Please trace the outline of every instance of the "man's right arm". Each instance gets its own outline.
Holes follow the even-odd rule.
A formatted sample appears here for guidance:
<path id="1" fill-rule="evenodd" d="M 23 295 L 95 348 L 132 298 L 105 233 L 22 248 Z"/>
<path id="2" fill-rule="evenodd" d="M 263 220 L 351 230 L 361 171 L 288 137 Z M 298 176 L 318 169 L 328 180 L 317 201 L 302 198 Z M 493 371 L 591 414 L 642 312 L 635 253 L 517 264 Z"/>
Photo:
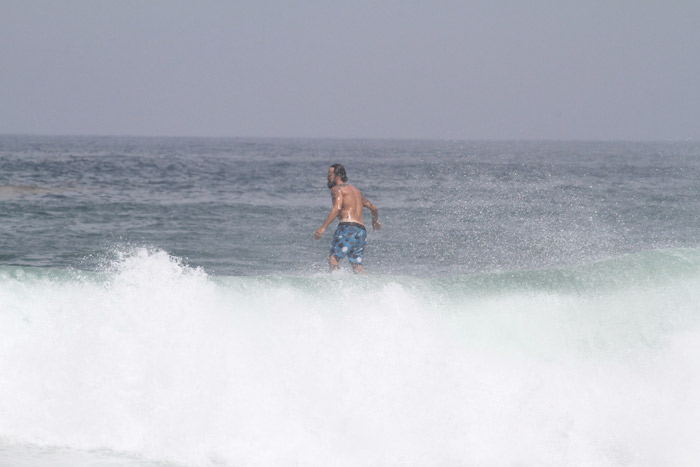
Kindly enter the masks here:
<path id="1" fill-rule="evenodd" d="M 376 206 L 372 203 L 363 195 L 362 198 L 362 205 L 367 208 L 371 211 L 372 219 L 372 225 L 374 230 L 378 230 L 381 229 L 381 224 L 378 220 L 378 210 Z"/>

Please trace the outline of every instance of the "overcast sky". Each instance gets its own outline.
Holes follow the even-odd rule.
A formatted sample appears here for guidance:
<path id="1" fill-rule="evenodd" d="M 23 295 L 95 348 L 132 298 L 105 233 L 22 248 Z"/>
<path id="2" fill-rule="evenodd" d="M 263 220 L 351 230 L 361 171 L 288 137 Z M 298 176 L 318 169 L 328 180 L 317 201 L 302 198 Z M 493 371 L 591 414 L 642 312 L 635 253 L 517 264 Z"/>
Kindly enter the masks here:
<path id="1" fill-rule="evenodd" d="M 700 0 L 643 0 L 311 1 L 51 0 L 1 0 L 0 15 L 0 133 L 186 136 L 489 139 L 700 140 Z"/>

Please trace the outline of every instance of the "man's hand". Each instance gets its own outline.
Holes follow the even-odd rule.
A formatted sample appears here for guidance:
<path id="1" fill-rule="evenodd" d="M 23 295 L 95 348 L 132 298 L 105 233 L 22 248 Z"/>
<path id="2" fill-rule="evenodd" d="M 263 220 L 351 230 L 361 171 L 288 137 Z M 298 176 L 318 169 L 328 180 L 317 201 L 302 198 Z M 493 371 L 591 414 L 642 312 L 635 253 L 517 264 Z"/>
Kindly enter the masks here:
<path id="1" fill-rule="evenodd" d="M 316 240 L 319 240 L 324 232 L 326 230 L 323 228 L 319 228 L 319 229 L 315 231 L 314 236 Z"/>
<path id="2" fill-rule="evenodd" d="M 372 223 L 373 230 L 379 230 L 382 228 L 382 224 L 377 220 L 373 220 Z"/>

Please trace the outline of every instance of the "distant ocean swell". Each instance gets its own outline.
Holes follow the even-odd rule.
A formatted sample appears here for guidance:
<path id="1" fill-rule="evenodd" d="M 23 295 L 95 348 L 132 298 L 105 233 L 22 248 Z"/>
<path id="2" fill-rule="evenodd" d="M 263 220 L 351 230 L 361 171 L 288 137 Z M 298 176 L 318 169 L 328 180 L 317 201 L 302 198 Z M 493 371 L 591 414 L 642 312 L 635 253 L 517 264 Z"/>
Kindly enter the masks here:
<path id="1" fill-rule="evenodd" d="M 425 278 L 390 276 L 317 275 L 302 277 L 212 277 L 159 250 L 133 249 L 96 272 L 3 266 L 0 272 L 0 439 L 6 445 L 56 446 L 79 450 L 107 449 L 146 459 L 198 466 L 237 465 L 690 465 L 700 457 L 700 447 L 692 441 L 700 414 L 700 258 L 700 249 L 650 251 L 568 269 Z"/>

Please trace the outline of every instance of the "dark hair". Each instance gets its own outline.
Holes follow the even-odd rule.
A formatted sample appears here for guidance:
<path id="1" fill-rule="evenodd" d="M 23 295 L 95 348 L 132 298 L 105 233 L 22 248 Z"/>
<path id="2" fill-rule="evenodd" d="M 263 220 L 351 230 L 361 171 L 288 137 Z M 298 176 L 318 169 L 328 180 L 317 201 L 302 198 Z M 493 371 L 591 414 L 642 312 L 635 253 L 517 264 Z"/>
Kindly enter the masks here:
<path id="1" fill-rule="evenodd" d="M 342 181 L 343 182 L 347 182 L 348 178 L 347 179 L 346 171 L 343 165 L 341 164 L 334 164 L 330 166 L 334 169 L 334 174 L 339 175 Z"/>

